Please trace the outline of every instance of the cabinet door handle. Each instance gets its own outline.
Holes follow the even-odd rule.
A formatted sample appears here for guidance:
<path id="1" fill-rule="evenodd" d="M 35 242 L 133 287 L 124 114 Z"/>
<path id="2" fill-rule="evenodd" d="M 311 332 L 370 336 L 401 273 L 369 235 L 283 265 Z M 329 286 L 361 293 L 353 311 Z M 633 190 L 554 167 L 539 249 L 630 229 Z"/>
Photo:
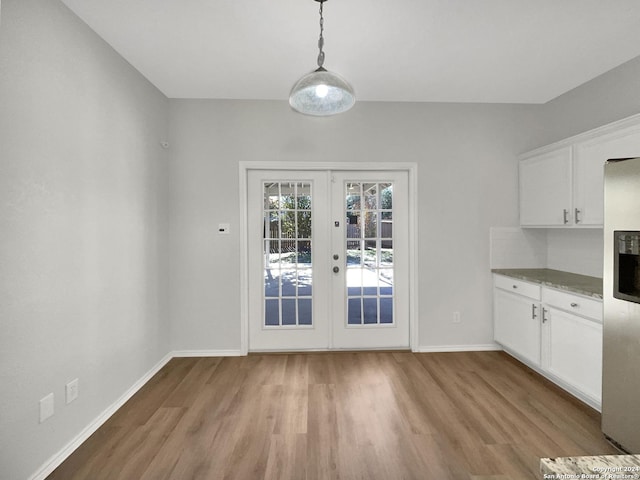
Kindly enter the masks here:
<path id="1" fill-rule="evenodd" d="M 546 316 L 547 310 L 544 308 L 542 308 L 542 322 L 545 323 L 549 320 L 548 319 Z"/>
<path id="2" fill-rule="evenodd" d="M 574 308 L 578 307 L 578 303 L 573 302 L 569 305 Z"/>
<path id="3" fill-rule="evenodd" d="M 567 224 L 568 222 L 568 213 L 569 213 L 567 209 L 563 209 L 563 220 L 564 224 Z"/>
<path id="4" fill-rule="evenodd" d="M 582 211 L 577 208 L 575 208 L 574 215 L 575 222 L 576 224 L 580 223 L 581 219 L 580 221 L 579 215 L 581 212 Z"/>
<path id="5" fill-rule="evenodd" d="M 532 304 L 532 319 L 536 319 L 537 318 L 536 311 L 537 306 L 534 304 Z"/>

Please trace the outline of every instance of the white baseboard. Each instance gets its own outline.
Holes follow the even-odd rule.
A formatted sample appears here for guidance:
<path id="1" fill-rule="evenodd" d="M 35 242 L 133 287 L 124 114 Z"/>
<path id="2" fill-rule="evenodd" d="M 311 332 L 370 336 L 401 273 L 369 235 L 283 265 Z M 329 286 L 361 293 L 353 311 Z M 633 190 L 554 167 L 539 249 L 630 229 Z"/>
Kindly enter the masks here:
<path id="1" fill-rule="evenodd" d="M 492 344 L 461 345 L 453 345 L 431 346 L 419 346 L 415 353 L 447 352 L 458 352 L 481 351 L 499 351 L 503 348 L 499 345 L 494 343 Z"/>
<path id="2" fill-rule="evenodd" d="M 218 357 L 241 356 L 244 354 L 239 350 L 182 350 L 178 351 L 174 351 L 169 354 L 173 357 Z"/>
<path id="3" fill-rule="evenodd" d="M 171 360 L 172 354 L 167 354 L 153 367 L 129 388 L 125 393 L 106 409 L 62 449 L 43 464 L 28 480 L 43 480 L 49 475 L 101 426 L 121 407 L 137 392 L 165 365 Z"/>

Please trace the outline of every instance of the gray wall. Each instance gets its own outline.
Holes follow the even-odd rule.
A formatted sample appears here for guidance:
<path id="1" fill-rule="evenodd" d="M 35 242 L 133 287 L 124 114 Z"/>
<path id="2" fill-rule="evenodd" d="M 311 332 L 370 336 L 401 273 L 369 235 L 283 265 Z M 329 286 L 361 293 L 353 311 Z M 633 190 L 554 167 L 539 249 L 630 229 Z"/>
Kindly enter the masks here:
<path id="1" fill-rule="evenodd" d="M 239 349 L 240 341 L 238 161 L 418 162 L 419 168 L 419 250 L 420 346 L 429 347 L 460 345 L 484 345 L 492 343 L 491 300 L 491 281 L 489 269 L 489 226 L 518 224 L 516 154 L 533 146 L 538 106 L 381 103 L 361 102 L 344 115 L 331 118 L 308 118 L 292 112 L 285 101 L 227 101 L 171 100 L 170 296 L 173 349 Z M 231 223 L 231 236 L 218 236 L 215 229 L 220 222 Z M 453 310 L 462 312 L 462 324 L 454 325 L 451 321 Z"/>
<path id="2" fill-rule="evenodd" d="M 543 106 L 540 126 L 543 130 L 543 134 L 540 138 L 540 146 L 551 143 L 588 130 L 640 113 L 640 95 L 638 94 L 640 85 L 640 56 L 639 56 L 554 99 Z"/>
<path id="3" fill-rule="evenodd" d="M 169 350 L 166 296 L 166 271 L 165 264 L 167 229 L 167 153 L 158 143 L 168 136 L 168 100 L 57 0 L 3 0 L 0 41 L 0 479 L 25 479 L 56 453 L 165 356 Z M 38 423 L 38 400 L 52 391 L 55 395 L 55 415 L 43 424 Z M 76 377 L 80 379 L 78 400 L 67 406 L 64 401 L 64 385 Z"/>
<path id="4" fill-rule="evenodd" d="M 419 165 L 420 207 L 420 345 L 427 348 L 450 345 L 478 345 L 490 343 L 492 335 L 488 269 L 488 227 L 517 225 L 517 154 L 640 112 L 640 96 L 634 94 L 640 79 L 640 56 L 541 106 L 374 103 L 361 102 L 348 114 L 330 119 L 307 118 L 292 113 L 285 102 L 171 100 L 172 165 L 171 170 L 171 337 L 175 349 L 231 350 L 239 348 L 239 213 L 237 205 L 238 161 L 280 160 L 301 161 L 416 161 Z M 584 238 L 571 231 L 558 231 L 548 235 L 549 267 L 593 275 L 600 275 L 601 241 L 597 231 L 584 232 Z M 215 230 L 219 222 L 232 223 L 232 236 L 218 237 Z M 462 311 L 463 324 L 454 326 L 450 321 L 452 311 Z"/>

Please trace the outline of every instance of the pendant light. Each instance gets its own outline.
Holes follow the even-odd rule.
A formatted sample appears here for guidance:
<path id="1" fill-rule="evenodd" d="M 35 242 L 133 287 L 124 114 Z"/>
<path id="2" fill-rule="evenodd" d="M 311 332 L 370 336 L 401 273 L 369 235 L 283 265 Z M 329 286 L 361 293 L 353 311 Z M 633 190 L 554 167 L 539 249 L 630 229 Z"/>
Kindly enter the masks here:
<path id="1" fill-rule="evenodd" d="M 355 94 L 353 89 L 347 81 L 337 74 L 328 71 L 323 67 L 325 56 L 323 49 L 324 43 L 323 33 L 324 29 L 323 4 L 326 0 L 314 0 L 320 3 L 320 34 L 318 42 L 319 52 L 317 62 L 318 68 L 299 79 L 292 88 L 289 99 L 289 103 L 294 110 L 304 114 L 318 116 L 328 116 L 344 112 L 350 109 L 355 104 Z"/>

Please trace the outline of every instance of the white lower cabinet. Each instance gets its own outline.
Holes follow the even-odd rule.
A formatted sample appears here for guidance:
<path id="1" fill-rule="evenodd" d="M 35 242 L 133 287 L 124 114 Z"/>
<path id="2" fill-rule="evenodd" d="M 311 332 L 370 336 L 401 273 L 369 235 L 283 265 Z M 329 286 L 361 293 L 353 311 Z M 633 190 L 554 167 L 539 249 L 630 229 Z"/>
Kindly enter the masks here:
<path id="1" fill-rule="evenodd" d="M 542 368 L 580 393 L 586 395 L 596 403 L 600 403 L 601 395 L 602 355 L 602 324 L 552 307 L 545 307 L 544 315 L 546 320 L 543 325 L 543 343 Z"/>
<path id="2" fill-rule="evenodd" d="M 602 302 L 596 299 L 581 296 L 500 275 L 494 275 L 494 339 L 508 352 L 588 404 L 599 410 L 601 402 L 602 351 Z"/>
<path id="3" fill-rule="evenodd" d="M 494 295 L 494 335 L 495 341 L 506 347 L 534 365 L 540 365 L 541 344 L 540 323 L 537 317 L 540 311 L 539 301 L 517 294 L 509 292 L 496 288 Z"/>

